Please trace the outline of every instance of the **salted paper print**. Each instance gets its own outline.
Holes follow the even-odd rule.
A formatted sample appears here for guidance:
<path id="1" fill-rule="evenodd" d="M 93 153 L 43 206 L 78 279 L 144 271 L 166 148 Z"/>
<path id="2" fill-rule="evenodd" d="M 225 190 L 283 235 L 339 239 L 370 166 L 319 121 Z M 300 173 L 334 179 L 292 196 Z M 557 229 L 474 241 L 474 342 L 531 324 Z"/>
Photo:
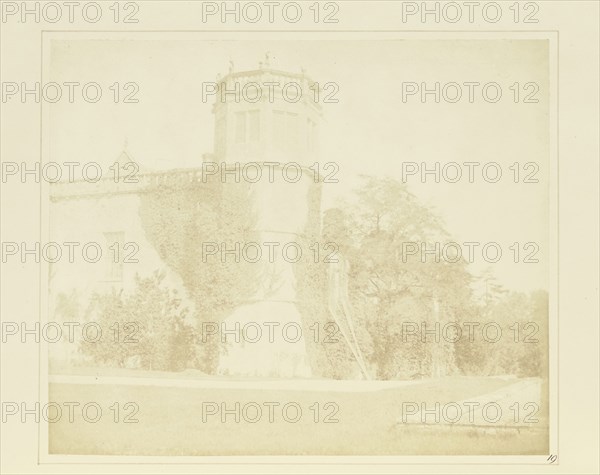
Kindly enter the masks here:
<path id="1" fill-rule="evenodd" d="M 1 474 L 101 473 L 156 474 L 447 473 L 600 474 L 599 390 L 599 166 L 600 2 L 541 0 L 486 1 L 318 0 L 275 1 L 131 0 L 90 1 L 0 0 L 0 470 Z"/>
<path id="2" fill-rule="evenodd" d="M 129 36 L 58 35 L 45 42 L 45 81 L 59 85 L 42 91 L 53 98 L 59 90 L 67 99 L 44 105 L 45 175 L 44 215 L 48 243 L 39 249 L 47 265 L 47 318 L 40 330 L 48 373 L 43 435 L 50 455 L 223 456 L 234 455 L 549 455 L 549 321 L 551 190 L 549 41 L 544 39 L 368 38 L 214 38 L 165 34 Z"/>

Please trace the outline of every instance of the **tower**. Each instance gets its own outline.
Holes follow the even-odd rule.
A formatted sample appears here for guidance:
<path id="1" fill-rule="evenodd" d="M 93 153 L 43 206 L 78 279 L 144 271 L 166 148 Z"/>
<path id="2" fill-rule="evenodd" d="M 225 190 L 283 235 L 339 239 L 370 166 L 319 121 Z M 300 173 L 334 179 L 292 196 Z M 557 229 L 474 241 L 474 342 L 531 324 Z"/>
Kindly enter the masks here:
<path id="1" fill-rule="evenodd" d="M 256 162 L 295 162 L 305 166 L 311 166 L 318 157 L 318 125 L 321 119 L 321 107 L 318 101 L 319 93 L 319 85 L 302 72 L 292 73 L 271 69 L 268 59 L 257 70 L 237 72 L 230 71 L 226 76 L 220 79 L 213 111 L 215 118 L 215 158 L 217 162 L 239 163 Z"/>
<path id="2" fill-rule="evenodd" d="M 293 258 L 288 259 L 283 252 L 284 247 L 298 249 L 305 253 L 311 251 L 299 245 L 310 217 L 320 214 L 320 201 L 314 199 L 315 175 L 311 168 L 318 160 L 318 127 L 321 117 L 321 108 L 318 102 L 318 85 L 303 73 L 291 73 L 271 68 L 268 56 L 257 70 L 234 72 L 232 67 L 227 75 L 219 80 L 213 112 L 215 117 L 215 148 L 212 159 L 223 167 L 261 166 L 262 178 L 249 184 L 253 210 L 256 214 L 255 239 L 262 248 L 262 257 L 254 264 L 260 269 L 258 290 L 252 298 L 238 306 L 220 325 L 230 331 L 252 325 L 253 341 L 230 342 L 226 351 L 220 355 L 219 372 L 236 375 L 279 377 L 309 377 L 312 373 L 309 362 L 298 301 Z M 278 243 L 273 255 L 263 243 Z M 262 336 L 255 342 L 256 328 L 260 328 Z"/>

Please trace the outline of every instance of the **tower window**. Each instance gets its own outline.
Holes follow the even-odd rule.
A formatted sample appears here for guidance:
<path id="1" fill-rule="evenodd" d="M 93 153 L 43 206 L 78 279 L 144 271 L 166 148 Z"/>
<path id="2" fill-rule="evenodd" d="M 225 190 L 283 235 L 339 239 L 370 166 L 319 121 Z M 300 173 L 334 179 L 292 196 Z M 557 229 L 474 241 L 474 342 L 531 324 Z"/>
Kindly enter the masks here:
<path id="1" fill-rule="evenodd" d="M 298 142 L 298 115 L 299 114 L 281 111 L 274 111 L 273 114 L 274 130 L 273 128 L 274 140 L 277 147 L 281 148 L 293 146 L 296 146 Z"/>
<path id="2" fill-rule="evenodd" d="M 258 110 L 252 110 L 247 113 L 247 117 L 249 124 L 249 141 L 254 142 L 259 141 L 260 123 L 260 116 Z"/>
<path id="3" fill-rule="evenodd" d="M 257 142 L 260 137 L 260 114 L 258 110 L 250 110 L 252 111 L 235 112 L 235 139 L 236 143 Z"/>
<path id="4" fill-rule="evenodd" d="M 235 114 L 236 118 L 236 134 L 235 132 L 236 143 L 242 143 L 246 142 L 246 112 L 238 112 Z"/>
<path id="5" fill-rule="evenodd" d="M 226 135 L 224 118 L 222 116 L 217 118 L 215 127 L 216 135 L 215 139 L 216 145 L 216 150 L 223 151 L 225 144 L 225 139 Z"/>

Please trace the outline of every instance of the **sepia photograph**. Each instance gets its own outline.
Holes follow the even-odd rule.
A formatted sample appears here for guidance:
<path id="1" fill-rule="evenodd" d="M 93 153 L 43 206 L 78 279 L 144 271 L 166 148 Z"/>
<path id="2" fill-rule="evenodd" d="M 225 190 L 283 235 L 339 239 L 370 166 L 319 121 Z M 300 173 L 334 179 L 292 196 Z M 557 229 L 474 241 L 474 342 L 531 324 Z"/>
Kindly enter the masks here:
<path id="1" fill-rule="evenodd" d="M 48 399 L 62 408 L 66 401 L 93 402 L 81 413 L 48 425 L 50 454 L 169 455 L 526 455 L 548 453 L 549 199 L 549 44 L 543 40 L 421 40 L 388 38 L 376 40 L 200 40 L 188 35 L 174 39 L 49 40 L 47 80 L 61 90 L 77 75 L 72 101 L 58 101 L 48 106 L 48 165 L 40 171 L 50 177 L 68 163 L 71 172 L 48 184 L 48 243 L 40 252 L 48 256 L 48 334 L 62 337 L 48 345 Z"/>
<path id="2" fill-rule="evenodd" d="M 0 1 L 0 472 L 8 474 L 226 474 L 333 474 L 452 473 L 597 474 L 599 470 L 599 257 L 600 3 L 586 0 L 489 1 L 309 0 L 275 2 L 178 0 Z"/>

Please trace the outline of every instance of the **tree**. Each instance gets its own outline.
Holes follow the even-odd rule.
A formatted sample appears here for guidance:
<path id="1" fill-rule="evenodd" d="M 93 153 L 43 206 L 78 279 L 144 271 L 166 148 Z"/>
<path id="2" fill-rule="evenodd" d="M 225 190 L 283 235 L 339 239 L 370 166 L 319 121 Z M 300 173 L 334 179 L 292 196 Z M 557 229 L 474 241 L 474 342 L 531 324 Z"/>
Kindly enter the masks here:
<path id="1" fill-rule="evenodd" d="M 457 320 L 471 305 L 470 277 L 465 260 L 456 262 L 437 261 L 434 256 L 424 260 L 420 252 L 414 252 L 415 246 L 420 250 L 423 244 L 429 249 L 450 239 L 441 220 L 428 208 L 420 203 L 407 189 L 405 185 L 392 179 L 364 176 L 362 185 L 357 191 L 355 201 L 330 212 L 326 217 L 324 229 L 330 239 L 340 243 L 340 250 L 350 263 L 349 292 L 353 308 L 362 310 L 365 328 L 371 340 L 369 359 L 376 369 L 378 378 L 409 377 L 416 372 L 429 374 L 435 365 L 442 365 L 444 373 L 454 371 L 454 348 L 449 344 L 434 353 L 432 345 L 421 342 L 406 343 L 402 338 L 403 326 L 407 321 L 434 325 L 439 317 L 445 321 Z"/>
<path id="2" fill-rule="evenodd" d="M 162 287 L 164 273 L 155 272 L 151 277 L 143 278 L 136 276 L 136 289 L 130 294 L 112 291 L 106 294 L 94 294 L 87 312 L 86 321 L 95 323 L 102 331 L 101 338 L 96 341 L 96 336 L 82 340 L 81 351 L 96 364 L 117 367 L 123 367 L 130 363 L 141 369 L 153 370 L 174 371 L 185 368 L 193 355 L 194 329 L 186 321 L 188 309 L 182 307 L 177 291 Z"/>
<path id="3" fill-rule="evenodd" d="M 472 320 L 480 324 L 474 331 L 473 341 L 462 339 L 457 346 L 458 363 L 462 371 L 468 374 L 489 375 L 501 375 L 510 374 L 522 377 L 538 376 L 543 377 L 547 376 L 548 322 L 548 293 L 542 290 L 529 293 L 511 292 L 502 290 L 484 299 L 485 303 L 479 306 L 476 317 Z M 490 331 L 484 330 L 486 325 Z"/>

